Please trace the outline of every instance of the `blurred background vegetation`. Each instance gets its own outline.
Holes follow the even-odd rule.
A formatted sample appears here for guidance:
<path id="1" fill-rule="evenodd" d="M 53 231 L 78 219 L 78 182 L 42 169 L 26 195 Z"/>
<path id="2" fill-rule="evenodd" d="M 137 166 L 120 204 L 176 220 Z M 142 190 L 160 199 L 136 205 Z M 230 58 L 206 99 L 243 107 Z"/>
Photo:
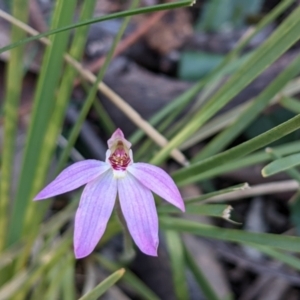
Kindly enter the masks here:
<path id="1" fill-rule="evenodd" d="M 300 82 L 300 2 L 295 0 L 199 0 L 191 6 L 192 1 L 124 0 L 0 0 L 0 288 L 0 299 L 67 299 L 167 299 L 188 299 L 295 300 L 300 298 L 300 211 L 299 172 Z M 32 201 L 35 194 L 69 164 L 88 158 L 104 160 L 107 140 L 118 126 L 133 144 L 134 160 L 155 163 L 168 171 L 178 185 L 186 202 L 186 213 L 182 214 L 157 198 L 160 227 L 160 245 L 157 259 L 138 252 L 131 261 L 122 261 L 123 240 L 122 230 L 115 215 L 111 219 L 105 234 L 93 254 L 82 260 L 75 261 L 72 246 L 73 220 L 81 190 L 38 203 Z"/>

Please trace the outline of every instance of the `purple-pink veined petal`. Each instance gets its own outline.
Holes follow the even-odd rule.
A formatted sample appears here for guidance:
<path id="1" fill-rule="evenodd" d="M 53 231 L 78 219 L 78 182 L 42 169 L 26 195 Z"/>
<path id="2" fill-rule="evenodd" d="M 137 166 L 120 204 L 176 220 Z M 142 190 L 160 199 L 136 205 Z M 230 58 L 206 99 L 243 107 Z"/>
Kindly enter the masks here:
<path id="1" fill-rule="evenodd" d="M 148 255 L 157 256 L 158 238 L 158 218 L 155 204 L 153 196 L 150 190 L 145 187 L 136 180 L 131 174 L 127 173 L 126 177 L 118 180 L 118 191 L 121 208 L 130 233 L 134 241 L 141 251 Z"/>
<path id="2" fill-rule="evenodd" d="M 80 203 L 75 216 L 74 235 L 74 249 L 76 258 L 82 258 L 88 255 L 93 251 L 103 234 L 105 230 L 113 209 L 115 203 L 117 192 L 117 181 L 113 176 L 113 172 L 109 170 L 93 181 L 87 184 L 80 199 Z"/>
<path id="3" fill-rule="evenodd" d="M 42 190 L 37 194 L 34 200 L 40 200 L 62 194 L 75 189 L 93 180 L 109 169 L 110 167 L 108 164 L 101 161 L 95 160 L 85 160 L 73 164 L 65 169 L 49 184 Z"/>
<path id="4" fill-rule="evenodd" d="M 145 163 L 135 163 L 129 166 L 128 166 L 127 170 L 146 187 L 151 190 L 155 193 L 183 211 L 185 210 L 184 202 L 177 187 L 174 182 L 172 178 L 162 169 L 153 165 Z"/>

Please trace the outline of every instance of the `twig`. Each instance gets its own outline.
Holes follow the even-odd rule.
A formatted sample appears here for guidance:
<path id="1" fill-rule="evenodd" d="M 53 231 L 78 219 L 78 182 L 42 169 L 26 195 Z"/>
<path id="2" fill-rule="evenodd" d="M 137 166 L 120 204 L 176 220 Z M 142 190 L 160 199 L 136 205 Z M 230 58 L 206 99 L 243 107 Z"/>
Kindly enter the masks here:
<path id="1" fill-rule="evenodd" d="M 287 180 L 283 181 L 278 181 L 269 183 L 261 184 L 250 187 L 250 189 L 234 191 L 234 192 L 227 193 L 223 195 L 219 195 L 206 200 L 201 203 L 215 202 L 218 202 L 238 200 L 259 195 L 272 194 L 276 194 L 276 193 L 296 191 L 299 187 L 299 183 L 297 181 L 293 180 Z"/>

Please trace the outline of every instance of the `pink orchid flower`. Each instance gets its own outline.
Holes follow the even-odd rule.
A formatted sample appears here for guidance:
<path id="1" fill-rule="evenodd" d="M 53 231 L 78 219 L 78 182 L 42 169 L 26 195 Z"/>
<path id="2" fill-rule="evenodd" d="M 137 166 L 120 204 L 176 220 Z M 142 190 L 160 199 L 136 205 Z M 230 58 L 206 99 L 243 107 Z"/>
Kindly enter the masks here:
<path id="1" fill-rule="evenodd" d="M 158 218 L 154 198 L 151 192 L 152 191 L 184 212 L 184 203 L 179 191 L 171 177 L 162 169 L 146 163 L 133 163 L 131 143 L 126 140 L 122 131 L 118 128 L 108 141 L 108 148 L 105 162 L 94 160 L 86 160 L 75 163 L 64 170 L 53 181 L 37 194 L 34 200 L 40 200 L 55 196 L 75 189 L 86 184 L 82 194 L 75 218 L 74 233 L 74 249 L 76 258 L 82 258 L 88 255 L 93 251 L 103 234 L 105 230 L 115 204 L 116 198 L 118 193 L 121 210 L 132 238 L 141 251 L 148 255 L 157 256 L 158 238 Z"/>

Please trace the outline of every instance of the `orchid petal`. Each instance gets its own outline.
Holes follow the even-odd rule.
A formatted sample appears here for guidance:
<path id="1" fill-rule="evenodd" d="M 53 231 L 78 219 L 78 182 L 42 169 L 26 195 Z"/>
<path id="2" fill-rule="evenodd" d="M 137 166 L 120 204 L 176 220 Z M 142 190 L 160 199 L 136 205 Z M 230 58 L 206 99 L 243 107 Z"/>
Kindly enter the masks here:
<path id="1" fill-rule="evenodd" d="M 103 234 L 105 230 L 113 209 L 117 193 L 117 181 L 113 177 L 113 172 L 109 170 L 93 181 L 87 184 L 80 199 L 80 203 L 75 216 L 74 241 L 74 249 L 76 258 L 81 258 L 87 256 L 93 251 Z"/>
<path id="2" fill-rule="evenodd" d="M 95 160 L 85 160 L 73 164 L 64 170 L 48 185 L 41 191 L 37 195 L 33 200 L 39 200 L 52 197 L 57 195 L 62 194 L 75 189 L 93 180 L 109 169 L 110 167 L 109 165 L 103 162 Z"/>
<path id="3" fill-rule="evenodd" d="M 131 174 L 127 173 L 126 177 L 118 180 L 118 191 L 121 208 L 130 233 L 134 241 L 141 251 L 148 255 L 157 256 L 158 238 L 158 218 L 154 199 L 152 193 L 135 179 Z"/>
<path id="4" fill-rule="evenodd" d="M 173 180 L 165 171 L 158 167 L 145 163 L 135 163 L 127 167 L 128 172 L 135 176 L 136 179 L 140 182 L 146 187 L 164 199 L 180 209 L 180 210 L 185 211 L 184 201 L 183 200 L 178 189 Z"/>

